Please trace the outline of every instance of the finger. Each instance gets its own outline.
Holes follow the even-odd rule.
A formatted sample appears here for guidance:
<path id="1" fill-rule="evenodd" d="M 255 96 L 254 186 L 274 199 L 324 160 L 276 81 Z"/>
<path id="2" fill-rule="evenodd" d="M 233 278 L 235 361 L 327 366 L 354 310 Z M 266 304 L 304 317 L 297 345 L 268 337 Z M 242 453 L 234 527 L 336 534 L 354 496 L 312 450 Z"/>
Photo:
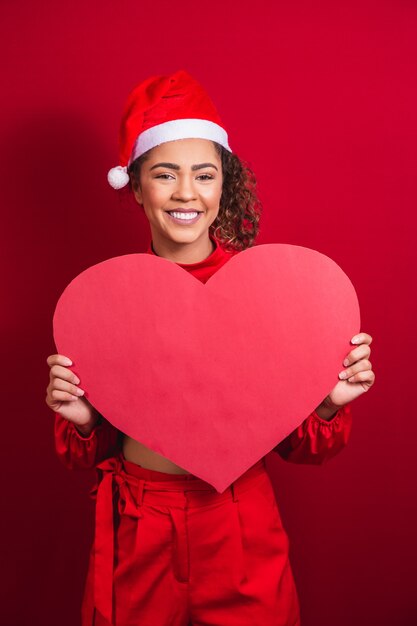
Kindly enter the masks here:
<path id="1" fill-rule="evenodd" d="M 67 368 L 63 366 L 59 365 L 53 365 L 50 370 L 50 380 L 56 377 L 65 380 L 69 381 L 75 384 L 79 384 L 80 381 L 76 374 Z"/>
<path id="2" fill-rule="evenodd" d="M 365 359 L 369 358 L 371 352 L 371 348 L 366 344 L 362 344 L 362 345 L 352 350 L 346 357 L 343 362 L 343 365 L 346 367 L 352 364 L 361 359 L 365 358 Z"/>
<path id="3" fill-rule="evenodd" d="M 356 344 L 363 344 L 361 343 L 371 344 L 372 342 L 372 338 L 369 334 L 365 333 L 360 333 L 351 338 L 351 343 Z"/>
<path id="4" fill-rule="evenodd" d="M 352 383 L 359 382 L 370 382 L 372 385 L 375 379 L 375 373 L 371 370 L 365 370 L 367 371 L 362 371 L 356 374 L 348 379 L 348 382 Z"/>
<path id="5" fill-rule="evenodd" d="M 78 387 L 77 386 L 65 381 L 58 378 L 54 380 L 53 389 L 57 389 L 63 391 L 65 391 L 73 395 L 80 396 L 84 395 L 85 391 Z"/>
<path id="6" fill-rule="evenodd" d="M 72 360 L 67 357 L 63 355 L 59 354 L 53 354 L 48 356 L 46 360 L 48 365 L 48 366 L 52 367 L 51 366 L 56 364 L 66 366 L 73 365 Z"/>
<path id="7" fill-rule="evenodd" d="M 71 394 L 67 392 L 56 389 L 54 389 L 50 392 L 50 396 L 53 400 L 64 401 L 74 401 L 79 399 L 79 397 Z"/>
<path id="8" fill-rule="evenodd" d="M 370 361 L 366 359 L 362 359 L 351 366 L 343 370 L 339 374 L 339 378 L 343 380 L 348 379 L 355 374 L 362 371 L 370 370 L 372 369 L 372 365 Z"/>

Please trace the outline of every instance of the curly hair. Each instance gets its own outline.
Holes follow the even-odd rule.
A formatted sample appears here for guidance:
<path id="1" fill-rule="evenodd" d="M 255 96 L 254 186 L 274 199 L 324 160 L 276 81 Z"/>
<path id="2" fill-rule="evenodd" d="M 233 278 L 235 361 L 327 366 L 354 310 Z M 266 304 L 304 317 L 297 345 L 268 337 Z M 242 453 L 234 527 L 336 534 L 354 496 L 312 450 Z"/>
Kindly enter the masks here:
<path id="1" fill-rule="evenodd" d="M 208 230 L 227 251 L 241 251 L 254 245 L 259 229 L 259 225 L 262 209 L 262 204 L 258 197 L 256 189 L 257 185 L 256 178 L 252 170 L 245 161 L 241 160 L 236 154 L 230 152 L 218 143 L 213 141 L 214 147 L 221 158 L 223 177 L 222 193 L 217 217 Z M 148 159 L 151 149 L 140 156 L 131 163 L 128 169 L 130 180 L 130 188 L 137 189 L 139 184 L 141 165 Z"/>

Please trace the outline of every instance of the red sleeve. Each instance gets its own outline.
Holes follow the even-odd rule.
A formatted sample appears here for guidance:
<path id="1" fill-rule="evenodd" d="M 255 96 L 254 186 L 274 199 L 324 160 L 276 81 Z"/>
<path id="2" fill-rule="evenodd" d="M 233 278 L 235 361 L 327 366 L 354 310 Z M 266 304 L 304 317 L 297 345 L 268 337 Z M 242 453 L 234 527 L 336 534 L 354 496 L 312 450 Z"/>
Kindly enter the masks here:
<path id="1" fill-rule="evenodd" d="M 352 421 L 350 404 L 346 404 L 337 412 L 331 420 L 325 420 L 319 417 L 315 411 L 307 418 L 291 433 L 273 449 L 286 461 L 303 464 L 321 464 L 333 457 L 347 444 L 351 429 Z"/>
<path id="2" fill-rule="evenodd" d="M 99 422 L 88 437 L 84 437 L 76 428 L 73 423 L 67 420 L 57 413 L 55 413 L 55 425 L 54 429 L 55 441 L 55 449 L 59 458 L 66 467 L 70 469 L 85 469 L 92 468 L 103 460 L 117 454 L 121 448 L 121 437 L 122 433 L 111 424 L 105 418 L 101 417 Z"/>

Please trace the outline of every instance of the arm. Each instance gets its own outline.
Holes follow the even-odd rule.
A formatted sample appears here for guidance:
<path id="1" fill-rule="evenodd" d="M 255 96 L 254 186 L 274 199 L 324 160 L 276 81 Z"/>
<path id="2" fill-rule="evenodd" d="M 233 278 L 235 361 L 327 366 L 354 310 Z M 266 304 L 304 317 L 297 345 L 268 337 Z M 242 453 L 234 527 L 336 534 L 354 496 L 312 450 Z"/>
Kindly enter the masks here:
<path id="1" fill-rule="evenodd" d="M 360 333 L 351 338 L 351 343 L 358 346 L 349 352 L 343 362 L 345 369 L 339 372 L 339 380 L 332 391 L 304 422 L 273 449 L 285 460 L 297 463 L 321 464 L 335 455 L 345 446 L 349 438 L 352 423 L 350 403 L 369 389 L 374 383 L 375 377 L 369 357 L 371 352 L 370 345 L 373 337 L 366 333 Z"/>
<path id="2" fill-rule="evenodd" d="M 316 409 L 300 425 L 273 449 L 286 461 L 304 464 L 322 464 L 334 456 L 344 448 L 349 438 L 352 423 L 351 410 L 350 404 L 346 404 L 335 413 L 331 419 L 325 419 L 318 414 Z"/>
<path id="3" fill-rule="evenodd" d="M 84 390 L 79 387 L 80 380 L 76 374 L 69 369 L 73 362 L 66 356 L 58 354 L 53 354 L 46 359 L 50 369 L 50 381 L 47 387 L 45 400 L 47 405 L 55 414 L 54 432 L 56 453 L 63 464 L 70 469 L 83 469 L 92 468 L 103 460 L 118 453 L 121 449 L 123 434 L 106 420 L 89 402 L 84 396 Z"/>
<path id="4" fill-rule="evenodd" d="M 92 430 L 89 435 L 83 435 L 82 430 L 78 430 L 74 424 L 57 413 L 55 413 L 55 423 L 54 427 L 55 443 L 55 449 L 58 456 L 62 463 L 69 469 L 87 469 L 92 468 L 103 460 L 118 453 L 121 449 L 122 433 L 101 416 Z"/>

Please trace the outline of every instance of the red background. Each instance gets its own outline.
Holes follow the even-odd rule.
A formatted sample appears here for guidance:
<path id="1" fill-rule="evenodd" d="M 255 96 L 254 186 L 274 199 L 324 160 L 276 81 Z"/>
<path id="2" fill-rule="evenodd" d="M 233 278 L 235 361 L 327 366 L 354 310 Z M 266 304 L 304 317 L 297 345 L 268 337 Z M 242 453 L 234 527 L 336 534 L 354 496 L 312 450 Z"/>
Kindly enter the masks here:
<path id="1" fill-rule="evenodd" d="M 267 457 L 282 515 L 291 540 L 292 562 L 300 596 L 303 626 L 408 625 L 416 623 L 416 425 L 414 403 L 415 308 L 411 293 L 414 279 L 417 143 L 417 5 L 411 1 L 347 2 L 206 2 L 74 2 L 70 5 L 17 1 L 1 3 L 0 36 L 3 49 L 1 137 L 2 281 L 3 412 L 2 540 L 1 623 L 10 626 L 73 626 L 79 623 L 79 609 L 93 527 L 93 508 L 87 494 L 95 473 L 67 471 L 56 458 L 53 447 L 53 414 L 43 402 L 49 377 L 45 358 L 54 351 L 51 322 L 55 303 L 67 283 L 85 268 L 112 256 L 144 251 L 150 233 L 138 207 L 112 190 L 105 181 L 108 169 L 117 163 L 117 132 L 122 106 L 131 87 L 150 75 L 186 69 L 203 83 L 215 102 L 229 134 L 230 146 L 254 168 L 264 206 L 259 243 L 284 242 L 315 248 L 336 260 L 355 284 L 361 304 L 362 330 L 373 335 L 372 361 L 376 376 L 375 386 L 353 403 L 354 425 L 348 447 L 323 467 L 292 465 L 271 454 Z"/>

